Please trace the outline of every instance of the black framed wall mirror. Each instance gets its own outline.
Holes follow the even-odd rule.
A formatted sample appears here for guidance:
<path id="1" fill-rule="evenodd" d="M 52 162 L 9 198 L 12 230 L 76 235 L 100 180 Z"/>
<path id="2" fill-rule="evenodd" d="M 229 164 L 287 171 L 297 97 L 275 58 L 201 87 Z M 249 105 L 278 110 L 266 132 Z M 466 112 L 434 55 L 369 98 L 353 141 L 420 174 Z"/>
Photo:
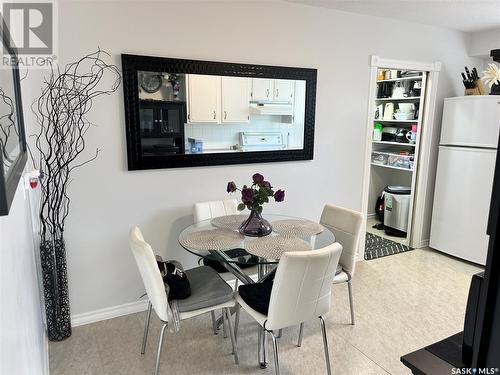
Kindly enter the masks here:
<path id="1" fill-rule="evenodd" d="M 21 91 L 19 69 L 16 50 L 13 46 L 9 31 L 2 20 L 2 41 L 3 47 L 0 53 L 0 58 L 2 62 L 2 66 L 0 66 L 0 216 L 7 215 L 15 194 L 27 160 L 27 150 L 21 96 Z"/>
<path id="2" fill-rule="evenodd" d="M 313 159 L 317 69 L 255 65 L 155 57 L 123 54 L 122 61 L 126 123 L 128 170 L 286 161 Z"/>

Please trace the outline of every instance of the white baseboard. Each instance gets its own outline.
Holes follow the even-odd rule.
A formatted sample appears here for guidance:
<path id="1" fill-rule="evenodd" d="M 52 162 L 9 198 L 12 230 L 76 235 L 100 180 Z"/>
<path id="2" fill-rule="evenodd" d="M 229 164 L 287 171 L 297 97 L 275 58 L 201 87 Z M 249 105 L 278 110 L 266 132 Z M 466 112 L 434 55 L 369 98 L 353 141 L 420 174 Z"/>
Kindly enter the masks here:
<path id="1" fill-rule="evenodd" d="M 71 319 L 71 323 L 73 327 L 92 323 L 117 317 L 139 312 L 147 310 L 148 299 L 145 299 L 134 302 L 111 307 L 101 309 L 79 314 L 72 315 Z"/>
<path id="2" fill-rule="evenodd" d="M 430 240 L 428 239 L 426 240 L 424 240 L 420 241 L 420 242 L 416 248 L 422 248 L 429 247 L 429 244 Z"/>
<path id="3" fill-rule="evenodd" d="M 92 323 L 126 315 L 144 311 L 147 309 L 148 302 L 147 297 L 145 299 L 134 302 L 101 309 L 79 314 L 72 315 L 71 319 L 71 323 L 73 327 L 79 326 Z M 235 279 L 226 280 L 232 289 L 234 289 L 235 283 Z M 251 275 L 251 278 L 255 281 L 257 281 L 257 275 Z"/>

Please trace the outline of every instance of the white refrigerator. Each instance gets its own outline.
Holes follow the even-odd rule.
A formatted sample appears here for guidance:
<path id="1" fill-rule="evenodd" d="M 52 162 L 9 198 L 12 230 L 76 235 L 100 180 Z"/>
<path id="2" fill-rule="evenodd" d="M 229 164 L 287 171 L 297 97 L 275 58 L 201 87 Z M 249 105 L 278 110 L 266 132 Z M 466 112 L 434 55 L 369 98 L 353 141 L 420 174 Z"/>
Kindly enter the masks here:
<path id="1" fill-rule="evenodd" d="M 433 208 L 430 239 L 430 247 L 443 252 L 481 265 L 485 264 L 489 238 L 486 233 L 500 127 L 500 96 L 466 96 L 466 97 L 445 98 L 444 105 Z"/>

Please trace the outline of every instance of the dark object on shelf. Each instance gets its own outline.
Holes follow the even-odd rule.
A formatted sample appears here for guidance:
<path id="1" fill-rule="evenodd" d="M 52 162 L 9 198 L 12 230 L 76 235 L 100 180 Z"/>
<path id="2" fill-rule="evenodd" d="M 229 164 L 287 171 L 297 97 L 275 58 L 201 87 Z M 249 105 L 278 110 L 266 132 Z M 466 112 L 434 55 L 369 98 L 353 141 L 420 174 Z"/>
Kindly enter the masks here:
<path id="1" fill-rule="evenodd" d="M 410 70 L 403 70 L 401 71 L 400 72 L 400 76 L 401 78 L 418 77 L 422 76 L 422 72 L 418 71 Z"/>
<path id="2" fill-rule="evenodd" d="M 490 50 L 490 55 L 494 61 L 500 63 L 500 49 Z"/>
<path id="3" fill-rule="evenodd" d="M 383 226 L 384 216 L 384 198 L 385 192 L 381 192 L 383 193 L 377 198 L 375 209 L 375 214 L 379 221 L 381 221 L 381 222 Z"/>
<path id="4" fill-rule="evenodd" d="M 407 136 L 406 136 L 409 130 L 405 128 L 399 128 L 397 131 L 396 135 L 395 133 L 395 141 L 399 143 L 409 143 Z"/>
<path id="5" fill-rule="evenodd" d="M 119 69 L 114 65 L 107 63 L 104 59 L 110 56 L 107 52 L 99 50 L 62 67 L 53 67 L 47 73 L 42 88 L 42 93 L 33 106 L 35 110 L 39 128 L 36 133 L 34 143 L 38 154 L 32 158 L 40 164 L 33 166 L 45 176 L 40 179 L 41 193 L 40 214 L 40 254 L 48 337 L 52 341 L 61 341 L 71 335 L 71 325 L 65 244 L 64 237 L 65 223 L 70 210 L 70 200 L 67 189 L 74 170 L 96 159 L 99 152 L 98 148 L 93 157 L 83 161 L 78 158 L 85 149 L 86 134 L 92 125 L 87 119 L 87 115 L 92 108 L 92 103 L 102 95 L 110 95 L 118 89 L 121 79 Z M 111 82 L 111 86 L 102 88 L 99 84 L 104 77 L 104 82 Z"/>
<path id="6" fill-rule="evenodd" d="M 8 28 L 2 20 L 2 38 L 4 53 L 9 54 L 8 62 L 10 62 L 11 72 L 7 66 L 3 67 L 5 70 L 2 76 L 0 92 L 0 98 L 3 110 L 0 114 L 0 216 L 8 214 L 27 161 L 27 149 L 22 106 L 21 99 L 21 89 L 17 54 L 17 50 L 10 45 L 11 38 Z M 7 95 L 7 93 L 13 93 L 12 97 Z"/>
<path id="7" fill-rule="evenodd" d="M 377 98 L 390 98 L 392 94 L 392 90 L 393 84 L 392 82 L 381 82 L 377 84 Z"/>
<path id="8" fill-rule="evenodd" d="M 500 84 L 493 84 L 490 91 L 490 95 L 500 95 Z"/>
<path id="9" fill-rule="evenodd" d="M 124 102 L 127 144 L 127 154 L 128 170 L 135 170 L 185 167 L 253 163 L 277 162 L 303 160 L 312 160 L 314 155 L 314 136 L 317 69 L 232 63 L 168 58 L 122 54 L 121 58 L 124 81 Z M 142 143 L 144 139 L 139 121 L 139 112 L 140 108 L 138 75 L 140 71 L 155 72 L 167 72 L 180 75 L 185 74 L 255 78 L 298 80 L 305 82 L 305 105 L 303 143 L 302 149 L 291 149 L 264 151 L 242 152 L 229 152 L 194 154 L 181 153 L 167 156 L 153 155 L 143 152 Z M 183 147 L 176 142 L 176 146 Z"/>
<path id="10" fill-rule="evenodd" d="M 147 73 L 145 72 L 141 74 L 141 80 L 140 84 L 142 89 L 146 92 L 151 94 L 156 92 L 161 88 L 163 81 L 163 76 L 162 74 L 152 73 Z"/>

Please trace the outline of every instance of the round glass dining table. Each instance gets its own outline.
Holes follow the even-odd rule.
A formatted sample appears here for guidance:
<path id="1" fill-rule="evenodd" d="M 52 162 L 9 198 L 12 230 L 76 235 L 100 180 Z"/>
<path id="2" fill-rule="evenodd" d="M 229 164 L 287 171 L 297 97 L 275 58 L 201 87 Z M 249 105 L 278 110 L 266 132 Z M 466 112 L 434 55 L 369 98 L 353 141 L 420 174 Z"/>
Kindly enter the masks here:
<path id="1" fill-rule="evenodd" d="M 309 224 L 318 227 L 319 233 L 312 234 L 306 230 L 295 230 L 285 231 L 273 232 L 267 236 L 259 238 L 240 235 L 238 231 L 238 225 L 234 225 L 239 221 L 243 222 L 248 216 L 242 214 L 204 220 L 186 227 L 179 235 L 179 242 L 184 249 L 197 256 L 207 260 L 219 262 L 245 284 L 255 282 L 250 276 L 245 273 L 245 268 L 254 265 L 259 266 L 259 277 L 257 282 L 264 280 L 267 271 L 273 268 L 272 265 L 279 263 L 279 253 L 275 250 L 279 248 L 288 251 L 287 247 L 279 246 L 278 237 L 282 238 L 288 242 L 290 251 L 305 250 L 315 251 L 335 243 L 335 236 L 329 229 L 318 224 L 305 219 L 290 216 L 269 214 L 264 215 L 265 219 L 270 222 L 271 226 L 286 223 L 290 228 L 290 223 Z M 229 225 L 217 225 L 216 220 L 221 224 L 228 224 L 235 219 L 233 226 Z M 230 252 L 239 250 L 236 256 Z M 224 223 L 224 218 L 233 220 L 228 220 Z M 215 234 L 220 237 L 214 239 Z"/>
<path id="2" fill-rule="evenodd" d="M 238 230 L 240 224 L 247 219 L 247 215 L 232 215 L 209 219 L 190 225 L 179 234 L 179 242 L 183 248 L 191 253 L 208 261 L 213 261 L 217 262 L 244 284 L 250 284 L 262 282 L 273 275 L 280 257 L 284 252 L 306 250 L 312 251 L 320 249 L 335 243 L 335 236 L 329 229 L 317 223 L 308 220 L 289 216 L 267 214 L 263 216 L 273 226 L 273 232 L 267 236 L 258 238 L 241 235 Z M 262 327 L 259 327 L 258 344 L 258 354 L 259 364 L 261 368 L 267 367 L 267 355 L 266 334 Z M 215 324 L 218 328 L 223 321 L 221 316 Z M 257 276 L 255 272 L 255 265 L 257 265 Z"/>

